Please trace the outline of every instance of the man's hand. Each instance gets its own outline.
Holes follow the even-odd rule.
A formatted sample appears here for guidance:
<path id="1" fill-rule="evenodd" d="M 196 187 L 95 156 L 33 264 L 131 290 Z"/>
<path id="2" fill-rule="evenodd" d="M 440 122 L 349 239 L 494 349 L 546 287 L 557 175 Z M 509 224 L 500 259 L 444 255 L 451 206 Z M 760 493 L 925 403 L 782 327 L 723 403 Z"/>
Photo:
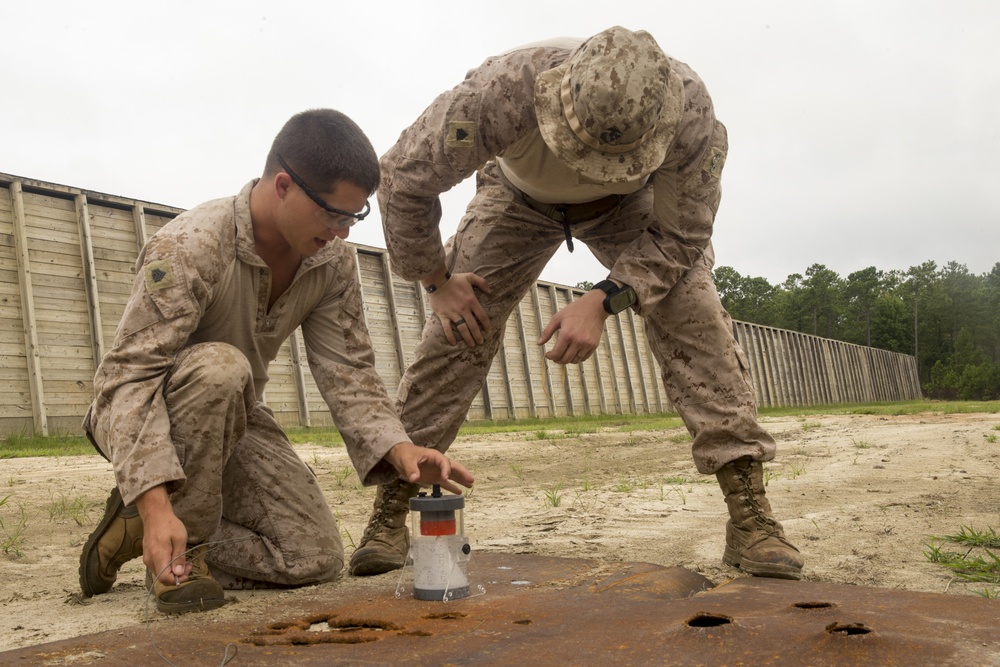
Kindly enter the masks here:
<path id="1" fill-rule="evenodd" d="M 491 323 L 474 290 L 478 289 L 484 293 L 489 294 L 490 290 L 485 279 L 473 273 L 461 273 L 455 274 L 445 281 L 443 272 L 423 281 L 437 285 L 436 289 L 428 295 L 428 302 L 441 321 L 445 335 L 450 344 L 457 345 L 460 337 L 469 348 L 483 344 L 485 336 L 492 332 Z"/>
<path id="2" fill-rule="evenodd" d="M 414 483 L 429 485 L 437 484 L 452 493 L 461 494 L 461 489 L 458 484 L 469 488 L 474 484 L 474 479 L 470 472 L 459 463 L 450 461 L 444 454 L 431 448 L 421 447 L 409 442 L 401 442 L 393 446 L 382 458 L 396 469 L 401 479 Z"/>
<path id="3" fill-rule="evenodd" d="M 187 548 L 187 534 L 185 526 L 174 514 L 165 486 L 161 485 L 149 489 L 137 499 L 136 504 L 143 522 L 143 561 L 147 568 L 165 584 L 176 585 L 186 582 L 192 568 L 183 555 Z"/>
<path id="4" fill-rule="evenodd" d="M 545 345 L 558 330 L 559 334 L 553 349 L 545 354 L 546 358 L 556 363 L 562 364 L 579 363 L 589 358 L 600 343 L 603 333 L 604 323 L 608 316 L 603 306 L 604 294 L 601 290 L 591 290 L 578 299 L 558 311 L 552 318 L 538 340 L 538 345 Z"/>

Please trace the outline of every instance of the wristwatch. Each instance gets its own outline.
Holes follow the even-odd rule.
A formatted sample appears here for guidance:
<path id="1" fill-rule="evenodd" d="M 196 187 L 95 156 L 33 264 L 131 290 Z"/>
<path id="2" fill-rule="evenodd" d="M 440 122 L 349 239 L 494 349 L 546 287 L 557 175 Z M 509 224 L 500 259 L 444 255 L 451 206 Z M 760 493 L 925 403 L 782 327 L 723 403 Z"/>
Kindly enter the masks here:
<path id="1" fill-rule="evenodd" d="M 603 306 L 606 312 L 610 314 L 617 314 L 634 305 L 637 301 L 637 296 L 633 288 L 627 285 L 620 287 L 610 280 L 603 280 L 594 285 L 593 289 L 601 289 L 606 295 L 603 302 Z"/>

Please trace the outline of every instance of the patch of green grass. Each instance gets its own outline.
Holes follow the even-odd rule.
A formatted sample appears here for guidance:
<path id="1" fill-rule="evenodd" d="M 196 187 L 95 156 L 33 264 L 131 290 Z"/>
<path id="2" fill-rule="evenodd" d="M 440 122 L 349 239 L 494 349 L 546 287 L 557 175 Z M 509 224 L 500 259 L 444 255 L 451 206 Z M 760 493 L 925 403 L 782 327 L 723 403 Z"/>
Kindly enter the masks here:
<path id="1" fill-rule="evenodd" d="M 501 433 L 532 433 L 540 431 L 561 431 L 575 434 L 609 431 L 632 433 L 636 432 L 682 428 L 683 424 L 675 413 L 636 415 L 584 415 L 573 417 L 537 418 L 528 419 L 466 422 L 459 432 L 460 436 L 486 435 Z M 853 414 L 886 415 L 980 413 L 1000 413 L 1000 401 L 921 401 L 889 403 L 821 405 L 805 407 L 759 408 L 761 417 L 803 417 L 826 414 L 834 415 Z M 85 436 L 64 434 L 45 437 L 26 434 L 22 432 L 0 438 L 0 459 L 33 456 L 61 456 L 97 454 Z M 344 447 L 343 438 L 334 426 L 317 427 L 291 427 L 285 431 L 292 444 L 313 444 L 325 447 Z M 687 433 L 668 436 L 669 441 L 677 443 L 691 440 Z M 1000 424 L 993 429 L 1000 430 Z"/>
<path id="2" fill-rule="evenodd" d="M 22 548 L 29 519 L 28 514 L 23 505 L 11 501 L 12 495 L 8 495 L 0 499 L 0 551 L 9 556 L 18 557 L 22 556 Z"/>
<path id="3" fill-rule="evenodd" d="M 679 484 L 665 482 L 660 484 L 660 500 L 661 502 L 665 500 L 666 496 L 673 494 L 677 495 L 680 500 L 682 505 L 686 505 L 686 494 Z"/>
<path id="4" fill-rule="evenodd" d="M 943 401 L 916 400 L 900 402 L 886 403 L 820 405 L 803 407 L 759 408 L 760 416 L 779 417 L 790 417 L 828 414 L 832 415 L 855 414 L 896 416 L 928 413 L 933 414 L 996 413 L 1000 412 L 1000 401 Z"/>
<path id="5" fill-rule="evenodd" d="M 42 456 L 65 456 L 98 454 L 93 446 L 83 435 L 54 435 L 46 437 L 19 432 L 10 434 L 0 439 L 0 459 L 7 459 Z"/>
<path id="6" fill-rule="evenodd" d="M 992 443 L 993 443 L 997 442 L 998 438 L 996 434 L 984 434 L 984 438 L 987 442 Z"/>
<path id="7" fill-rule="evenodd" d="M 338 448 L 344 446 L 343 438 L 339 431 L 333 426 L 311 428 L 297 427 L 286 429 L 286 434 L 289 440 L 293 444 L 313 444 L 319 446 L 331 448 Z"/>
<path id="8" fill-rule="evenodd" d="M 332 471 L 334 478 L 337 482 L 338 486 L 343 486 L 348 477 L 350 477 L 355 471 L 353 467 L 346 465 L 342 465 Z"/>
<path id="9" fill-rule="evenodd" d="M 563 494 L 563 484 L 560 482 L 551 485 L 543 490 L 543 493 L 547 504 L 554 508 L 560 506 Z"/>
<path id="10" fill-rule="evenodd" d="M 865 440 L 856 440 L 852 438 L 852 442 L 855 448 L 860 449 L 866 449 L 872 447 L 871 443 Z"/>
<path id="11" fill-rule="evenodd" d="M 624 493 L 628 494 L 640 487 L 640 483 L 634 479 L 623 479 L 610 489 L 614 492 Z"/>
<path id="12" fill-rule="evenodd" d="M 62 519 L 71 519 L 79 526 L 83 526 L 89 523 L 89 511 L 93 505 L 87 503 L 79 496 L 70 497 L 60 493 L 57 497 L 51 498 L 48 509 L 49 518 L 50 522 Z"/>
<path id="13" fill-rule="evenodd" d="M 960 579 L 966 582 L 1000 584 L 1000 534 L 992 527 L 981 530 L 968 526 L 962 526 L 957 534 L 941 536 L 932 536 L 924 554 L 929 561 L 946 567 Z M 983 592 L 978 594 L 984 597 L 997 597 L 1000 592 L 993 588 L 988 588 Z M 945 548 L 950 543 L 964 548 L 962 552 L 952 551 Z"/>

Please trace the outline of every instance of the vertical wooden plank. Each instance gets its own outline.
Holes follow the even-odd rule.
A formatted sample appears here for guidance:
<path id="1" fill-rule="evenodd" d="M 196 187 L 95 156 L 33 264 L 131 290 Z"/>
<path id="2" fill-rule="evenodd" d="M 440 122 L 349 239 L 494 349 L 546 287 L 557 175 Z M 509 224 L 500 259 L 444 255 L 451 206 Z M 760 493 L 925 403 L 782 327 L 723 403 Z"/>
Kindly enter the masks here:
<path id="1" fill-rule="evenodd" d="M 753 353 L 753 357 L 756 361 L 756 372 L 761 390 L 761 396 L 768 407 L 774 407 L 778 404 L 770 383 L 766 360 L 766 356 L 764 340 L 764 327 L 757 325 L 752 325 L 750 328 L 749 340 L 750 340 Z"/>
<path id="2" fill-rule="evenodd" d="M 87 310 L 89 317 L 92 346 L 93 363 L 95 372 L 103 357 L 105 348 L 100 303 L 100 295 L 98 287 L 87 197 L 79 193 L 75 198 L 77 217 L 79 226 L 81 259 L 83 265 L 85 294 L 87 301 Z"/>
<path id="3" fill-rule="evenodd" d="M 623 414 L 625 410 L 620 389 L 619 376 L 614 351 L 614 346 L 611 339 L 613 330 L 617 318 L 612 317 L 605 320 L 604 331 L 602 338 L 601 353 L 607 360 L 607 369 L 609 380 L 602 385 L 610 388 L 614 398 L 614 414 Z"/>
<path id="4" fill-rule="evenodd" d="M 638 408 L 634 388 L 631 369 L 628 360 L 627 349 L 620 315 L 617 315 L 612 318 L 614 320 L 618 343 L 618 348 L 622 361 L 622 369 L 625 383 L 628 389 L 629 409 L 631 413 L 638 413 Z"/>
<path id="5" fill-rule="evenodd" d="M 801 368 L 796 359 L 795 340 L 791 332 L 781 330 L 782 341 L 785 357 L 785 368 L 788 375 L 788 380 L 791 404 L 795 406 L 801 406 L 803 401 L 801 382 L 799 373 Z"/>
<path id="6" fill-rule="evenodd" d="M 293 378 L 298 406 L 299 422 L 301 426 L 312 427 L 311 414 L 308 403 L 304 368 L 300 347 L 301 328 L 297 328 L 291 335 L 289 340 L 291 356 Z"/>
<path id="7" fill-rule="evenodd" d="M 148 235 L 146 229 L 146 221 L 145 210 L 142 205 L 138 203 L 132 207 L 132 211 L 135 233 L 135 237 L 137 245 L 137 253 L 142 250 L 148 240 Z"/>
<path id="8" fill-rule="evenodd" d="M 515 315 L 519 341 L 521 349 L 523 371 L 525 380 L 525 387 L 527 399 L 527 406 L 530 417 L 535 418 L 539 417 L 538 409 L 536 404 L 533 384 L 534 380 L 531 367 L 529 353 L 529 349 L 525 333 L 526 325 L 522 309 L 523 299 L 517 303 L 515 310 Z"/>
<path id="9" fill-rule="evenodd" d="M 644 369 L 642 361 L 643 355 L 641 351 L 635 317 L 631 308 L 625 310 L 628 327 L 631 337 L 633 352 L 636 363 L 636 368 L 644 411 L 648 413 L 654 412 L 650 398 L 650 393 L 647 386 L 646 368 Z"/>
<path id="10" fill-rule="evenodd" d="M 756 404 L 761 407 L 770 407 L 769 398 L 761 384 L 760 369 L 754 354 L 754 346 L 752 338 L 752 325 L 744 322 L 734 322 L 734 333 L 743 350 L 746 359 Z"/>
<path id="11" fill-rule="evenodd" d="M 543 377 L 543 389 L 546 394 L 549 410 L 549 417 L 557 415 L 554 393 L 554 387 L 552 382 L 551 375 L 548 371 L 546 365 L 547 361 L 544 357 L 544 348 L 541 346 L 536 346 L 540 361 L 540 367 Z M 530 291 L 535 318 L 536 326 L 536 335 L 540 337 L 544 329 L 541 304 L 541 299 L 539 293 L 539 285 L 536 283 Z"/>
<path id="12" fill-rule="evenodd" d="M 594 374 L 597 387 L 597 392 L 600 414 L 608 414 L 608 403 L 606 394 L 605 375 L 605 371 L 602 356 L 607 344 L 607 319 L 602 327 L 602 335 L 597 347 L 594 351 L 592 358 L 594 369 Z"/>
<path id="13" fill-rule="evenodd" d="M 29 383 L 31 393 L 34 433 L 43 436 L 49 436 L 44 387 L 42 377 L 37 326 L 34 310 L 34 297 L 32 283 L 22 186 L 19 181 L 14 181 L 10 186 L 13 209 L 13 221 L 19 281 L 21 289 L 21 307 L 24 332 L 25 354 L 28 365 Z"/>
<path id="14" fill-rule="evenodd" d="M 30 433 L 34 431 L 32 412 L 32 393 L 29 383 L 29 364 L 26 357 L 25 331 L 21 300 L 21 286 L 14 229 L 14 215 L 9 182 L 0 182 L 0 345 L 3 351 L 3 358 L 0 364 L 0 433 Z"/>
<path id="15" fill-rule="evenodd" d="M 649 373 L 650 383 L 652 387 L 652 407 L 655 412 L 662 413 L 667 411 L 666 401 L 664 397 L 664 393 L 665 389 L 661 387 L 660 379 L 661 373 L 649 340 L 649 333 L 645 321 L 641 318 L 637 318 L 636 321 L 639 325 L 642 339 L 640 346 L 643 350 L 647 369 Z"/>
<path id="16" fill-rule="evenodd" d="M 387 253 L 380 253 L 382 271 L 382 275 L 385 285 L 388 308 L 388 313 L 393 334 L 394 351 L 400 372 L 400 378 L 406 366 L 404 358 L 403 349 L 402 334 L 397 313 L 398 312 L 394 287 L 392 277 L 392 273 L 389 265 Z"/>
<path id="17" fill-rule="evenodd" d="M 577 412 L 576 408 L 568 370 L 565 366 L 556 365 L 560 374 L 566 406 L 568 416 L 576 416 Z M 560 308 L 558 293 L 554 285 L 549 284 L 547 287 L 550 299 L 551 312 L 549 314 L 550 318 L 556 314 Z"/>
<path id="18" fill-rule="evenodd" d="M 785 405 L 784 398 L 780 389 L 779 382 L 774 364 L 774 345 L 772 339 L 772 329 L 769 327 L 761 327 L 759 333 L 758 340 L 763 363 L 764 375 L 768 390 L 772 400 L 772 405 L 780 407 Z"/>
<path id="19" fill-rule="evenodd" d="M 576 375 L 581 387 L 583 407 L 584 414 L 595 414 L 591 405 L 591 397 L 588 385 L 588 375 L 584 367 L 591 362 L 588 361 L 575 364 L 576 368 Z M 572 303 L 576 300 L 577 295 L 573 289 L 566 290 L 567 298 L 567 302 Z"/>

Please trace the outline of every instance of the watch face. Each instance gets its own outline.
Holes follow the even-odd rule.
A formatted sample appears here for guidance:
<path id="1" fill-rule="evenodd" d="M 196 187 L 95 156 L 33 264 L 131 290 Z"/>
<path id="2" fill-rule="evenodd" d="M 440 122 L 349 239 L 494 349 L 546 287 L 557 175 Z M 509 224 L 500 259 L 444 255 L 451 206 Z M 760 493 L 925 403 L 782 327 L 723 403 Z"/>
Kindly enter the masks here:
<path id="1" fill-rule="evenodd" d="M 613 313 L 619 313 L 633 305 L 636 300 L 635 292 L 630 288 L 625 288 L 610 296 L 609 299 L 609 305 Z"/>

